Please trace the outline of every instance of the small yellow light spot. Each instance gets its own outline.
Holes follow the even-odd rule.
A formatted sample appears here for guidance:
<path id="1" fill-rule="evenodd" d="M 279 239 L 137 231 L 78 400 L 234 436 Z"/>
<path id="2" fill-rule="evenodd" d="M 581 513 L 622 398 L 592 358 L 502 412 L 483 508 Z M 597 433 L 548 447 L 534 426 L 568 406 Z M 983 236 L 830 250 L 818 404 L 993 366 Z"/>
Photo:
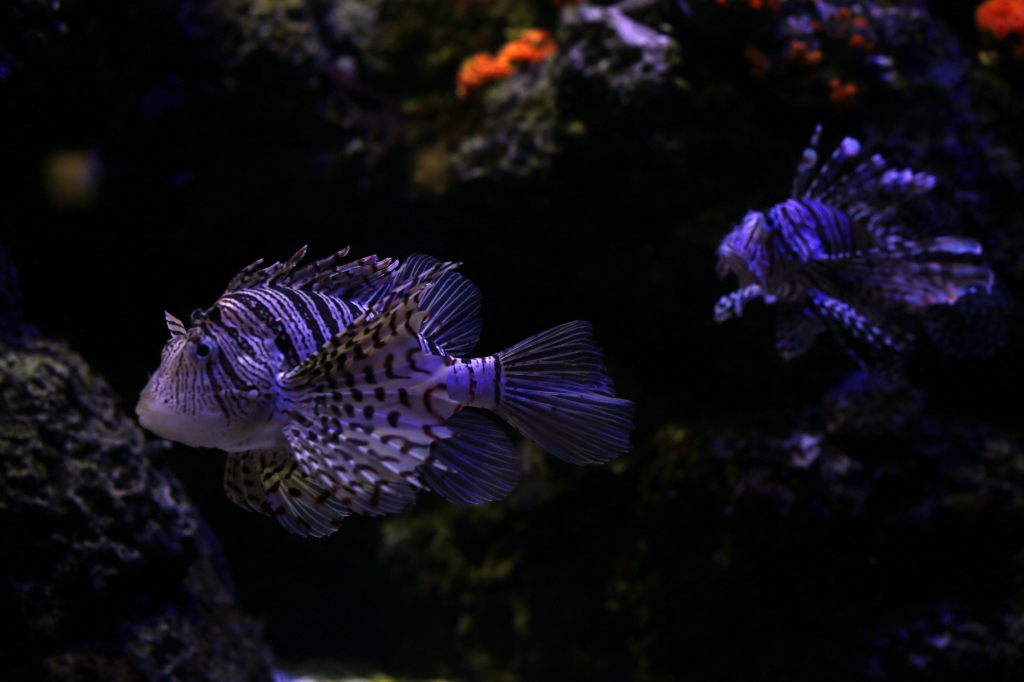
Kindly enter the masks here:
<path id="1" fill-rule="evenodd" d="M 92 151 L 80 149 L 54 151 L 46 156 L 43 163 L 43 176 L 44 190 L 48 199 L 53 205 L 63 208 L 81 208 L 90 204 L 97 195 L 101 171 L 101 164 L 96 154 Z"/>

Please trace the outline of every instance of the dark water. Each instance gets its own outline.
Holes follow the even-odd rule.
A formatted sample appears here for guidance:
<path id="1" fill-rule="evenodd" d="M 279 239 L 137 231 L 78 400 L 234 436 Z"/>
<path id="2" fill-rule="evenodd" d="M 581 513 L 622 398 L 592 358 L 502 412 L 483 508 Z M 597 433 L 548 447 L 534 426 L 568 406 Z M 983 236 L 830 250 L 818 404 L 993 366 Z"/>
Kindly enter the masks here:
<path id="1" fill-rule="evenodd" d="M 28 315 L 47 335 L 67 340 L 112 386 L 130 411 L 167 338 L 162 311 L 182 317 L 213 302 L 236 271 L 258 258 L 282 261 L 306 243 L 315 258 L 350 244 L 353 256 L 421 253 L 464 262 L 461 271 L 483 294 L 483 355 L 569 319 L 590 320 L 620 395 L 637 402 L 636 449 L 616 474 L 545 460 L 545 502 L 452 517 L 447 502 L 423 493 L 408 528 L 359 517 L 322 542 L 291 536 L 269 519 L 239 510 L 221 492 L 224 453 L 176 447 L 166 460 L 221 541 L 243 610 L 265 620 L 269 644 L 284 659 L 337 658 L 396 673 L 475 679 L 876 679 L 1021 679 L 1020 471 L 983 487 L 917 470 L 922 452 L 957 446 L 968 461 L 981 434 L 995 434 L 1019 455 L 1022 361 L 1019 317 L 1011 317 L 1008 346 L 986 357 L 956 361 L 922 341 L 905 364 L 907 381 L 922 392 L 927 424 L 905 435 L 838 435 L 827 444 L 862 462 L 867 502 L 856 509 L 772 466 L 796 498 L 736 494 L 735 483 L 765 461 L 723 458 L 713 444 L 725 432 L 753 439 L 815 428 L 823 395 L 857 367 L 838 345 L 824 337 L 807 357 L 786 364 L 775 354 L 771 310 L 756 305 L 740 320 L 716 326 L 711 307 L 735 282 L 715 278 L 715 246 L 748 208 L 764 208 L 787 197 L 793 168 L 815 124 L 824 124 L 823 151 L 850 134 L 899 161 L 935 174 L 957 230 L 979 239 L 1003 287 L 1022 300 L 1021 122 L 1022 69 L 1005 48 L 996 67 L 980 63 L 980 38 L 967 3 L 901 3 L 926 14 L 928 30 L 894 24 L 879 42 L 905 84 L 892 88 L 826 40 L 825 75 L 787 67 L 781 19 L 812 3 L 789 2 L 780 14 L 700 1 L 649 3 L 630 16 L 675 41 L 680 58 L 623 104 L 597 75 L 582 79 L 566 65 L 552 77 L 559 107 L 558 152 L 544 155 L 545 168 L 520 176 L 492 172 L 472 181 L 451 172 L 441 193 L 416 182 L 417 154 L 440 141 L 450 154 L 470 135 L 498 136 L 481 98 L 457 101 L 452 86 L 462 53 L 427 63 L 442 47 L 419 23 L 402 30 L 403 8 L 382 0 L 375 30 L 394 33 L 378 55 L 324 29 L 332 2 L 300 3 L 295 18 L 319 26 L 321 57 L 298 61 L 270 40 L 240 58 L 238 16 L 217 3 L 67 3 L 57 11 L 18 1 L 3 12 L 3 244 L 18 265 Z M 452 43 L 494 50 L 519 10 L 556 34 L 561 56 L 579 42 L 627 60 L 632 53 L 585 31 L 556 30 L 568 20 L 545 1 L 441 4 L 438 11 L 413 2 L 409 14 L 452 13 Z M 53 153 L 96 160 L 95 185 L 77 205 L 47 191 Z M 825 84 L 832 74 L 861 84 L 863 97 L 848 107 L 830 103 Z M 490 556 L 515 557 L 509 577 L 483 580 L 471 576 Z M 920 620 L 955 643 L 977 642 L 958 658 L 912 628 Z M 353 80 L 332 79 L 322 58 L 355 58 L 359 69 Z M 776 64 L 767 76 L 752 75 L 750 43 Z M 665 444 L 667 424 L 687 430 L 685 453 Z M 386 553 L 382 536 L 408 531 L 417 539 Z M 458 547 L 463 564 L 432 555 L 439 548 Z M 359 139 L 376 157 L 340 152 Z M 346 128 L 331 111 L 354 117 Z"/>

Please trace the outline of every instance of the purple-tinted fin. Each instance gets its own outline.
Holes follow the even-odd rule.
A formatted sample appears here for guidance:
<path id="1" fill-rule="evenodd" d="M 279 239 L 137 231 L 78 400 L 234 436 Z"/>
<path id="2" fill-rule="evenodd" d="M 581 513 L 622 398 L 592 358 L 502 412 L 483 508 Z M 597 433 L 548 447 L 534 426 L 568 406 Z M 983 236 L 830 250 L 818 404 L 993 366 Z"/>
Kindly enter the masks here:
<path id="1" fill-rule="evenodd" d="M 414 254 L 402 262 L 394 272 L 388 286 L 372 304 L 375 309 L 382 310 L 390 306 L 407 294 L 414 291 L 426 282 L 431 282 L 432 286 L 436 286 L 443 273 L 453 271 L 461 264 L 454 262 L 442 262 L 430 256 L 421 254 Z"/>
<path id="2" fill-rule="evenodd" d="M 870 276 L 864 279 L 865 289 L 891 307 L 898 307 L 909 312 L 917 312 L 934 305 L 955 303 L 960 297 L 978 290 L 990 290 L 993 280 L 992 272 L 986 267 L 962 262 L 897 262 L 873 270 Z"/>
<path id="3" fill-rule="evenodd" d="M 803 195 L 809 181 L 818 162 L 817 148 L 819 143 L 822 127 L 821 124 L 817 125 L 808 145 L 804 150 L 798 164 L 794 178 L 791 192 L 793 197 L 798 197 Z"/>
<path id="4" fill-rule="evenodd" d="M 479 289 L 467 279 L 455 272 L 449 272 L 441 275 L 423 297 L 420 308 L 431 314 L 421 326 L 421 334 L 435 344 L 447 355 L 462 358 L 467 357 L 479 340 L 481 326 Z"/>
<path id="5" fill-rule="evenodd" d="M 373 255 L 351 262 L 338 264 L 340 257 L 344 252 L 340 252 L 296 273 L 294 280 L 288 285 L 294 288 L 302 288 L 369 306 L 387 290 L 398 267 L 398 263 L 389 258 L 379 260 Z"/>
<path id="6" fill-rule="evenodd" d="M 266 504 L 266 498 L 260 480 L 260 471 L 257 458 L 258 453 L 254 451 L 228 453 L 225 467 L 224 490 L 231 501 L 248 510 L 270 515 L 271 511 Z"/>
<path id="7" fill-rule="evenodd" d="M 809 198 L 818 196 L 838 181 L 847 166 L 847 162 L 860 154 L 861 148 L 859 141 L 853 138 L 845 137 L 833 152 L 831 158 L 823 164 L 817 175 L 810 184 L 803 196 Z"/>
<path id="8" fill-rule="evenodd" d="M 842 330 L 846 331 L 854 338 L 876 349 L 888 348 L 899 351 L 908 347 L 912 342 L 912 337 L 905 332 L 889 325 L 873 320 L 866 314 L 850 304 L 817 291 L 811 291 L 810 294 L 816 310 L 825 318 L 832 321 Z"/>
<path id="9" fill-rule="evenodd" d="M 336 531 L 343 518 L 352 513 L 333 489 L 314 477 L 307 476 L 297 465 L 293 456 L 283 451 L 261 450 L 229 455 L 225 484 L 229 497 L 238 504 L 275 517 L 289 531 L 302 536 L 322 537 Z M 241 488 L 229 485 L 229 476 L 237 483 L 239 473 L 246 478 Z M 239 490 L 244 491 L 244 498 L 240 497 Z"/>
<path id="10" fill-rule="evenodd" d="M 496 409 L 497 414 L 527 437 L 555 456 L 572 463 L 581 464 L 604 462 L 624 454 L 630 450 L 629 436 L 633 429 L 634 406 L 632 402 L 613 397 L 611 381 L 604 372 L 603 355 L 591 337 L 589 323 L 571 322 L 540 334 L 497 354 L 502 372 L 501 400 Z"/>
<path id="11" fill-rule="evenodd" d="M 307 247 L 303 245 L 289 260 L 284 263 L 277 262 L 264 268 L 259 268 L 264 259 L 259 259 L 245 268 L 229 282 L 225 294 L 236 291 L 274 285 L 290 274 L 305 255 Z"/>
<path id="12" fill-rule="evenodd" d="M 553 386 L 562 382 L 568 390 L 578 390 L 582 388 L 607 396 L 613 396 L 613 382 L 605 372 L 603 352 L 593 339 L 589 321 L 575 321 L 560 325 L 516 344 L 498 354 L 504 371 L 509 377 L 546 383 Z"/>
<path id="13" fill-rule="evenodd" d="M 376 256 L 369 256 L 353 261 L 345 261 L 349 248 L 344 249 L 316 262 L 299 268 L 298 264 L 306 254 L 305 246 L 284 263 L 277 262 L 261 269 L 262 259 L 248 266 L 232 279 L 224 293 L 230 293 L 235 291 L 273 286 L 314 291 L 366 304 L 375 300 L 388 290 L 398 264 L 389 259 L 377 260 Z"/>
<path id="14" fill-rule="evenodd" d="M 448 420 L 447 426 L 456 433 L 453 437 L 435 442 L 431 451 L 436 461 L 444 465 L 447 472 L 425 464 L 419 471 L 422 482 L 447 500 L 457 504 L 476 504 L 505 498 L 515 486 L 521 474 L 521 460 L 508 437 L 486 414 L 467 407 Z"/>

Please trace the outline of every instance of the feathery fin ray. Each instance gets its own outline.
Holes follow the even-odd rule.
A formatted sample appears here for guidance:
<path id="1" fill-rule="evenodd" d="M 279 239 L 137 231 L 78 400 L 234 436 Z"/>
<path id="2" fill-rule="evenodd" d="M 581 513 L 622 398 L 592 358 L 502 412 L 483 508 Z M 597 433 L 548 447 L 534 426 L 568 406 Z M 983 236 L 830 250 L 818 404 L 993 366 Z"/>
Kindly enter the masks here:
<path id="1" fill-rule="evenodd" d="M 577 321 L 561 325 L 517 344 L 497 354 L 502 373 L 501 400 L 495 411 L 512 426 L 556 457 L 575 464 L 601 463 L 624 454 L 630 450 L 629 436 L 633 428 L 634 404 L 612 396 L 612 381 L 604 372 L 603 353 L 593 340 L 589 323 Z"/>
<path id="2" fill-rule="evenodd" d="M 453 437 L 435 442 L 432 451 L 438 462 L 445 466 L 445 471 L 437 467 L 423 466 L 420 470 L 420 479 L 432 490 L 451 502 L 458 504 L 476 504 L 505 498 L 520 479 L 522 466 L 519 456 L 508 437 L 486 414 L 473 408 L 466 408 L 452 416 L 446 426 L 454 432 Z"/>

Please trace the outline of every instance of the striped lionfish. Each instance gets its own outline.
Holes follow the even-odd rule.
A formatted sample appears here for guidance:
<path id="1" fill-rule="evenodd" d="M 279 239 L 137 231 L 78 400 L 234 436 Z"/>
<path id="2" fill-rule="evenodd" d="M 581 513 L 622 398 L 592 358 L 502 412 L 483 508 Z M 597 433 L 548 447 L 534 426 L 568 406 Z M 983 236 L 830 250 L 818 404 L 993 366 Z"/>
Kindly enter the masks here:
<path id="1" fill-rule="evenodd" d="M 781 356 L 787 360 L 805 353 L 825 327 L 831 327 L 843 343 L 847 336 L 871 352 L 905 349 L 914 340 L 908 318 L 938 304 L 952 304 L 969 293 L 992 290 L 993 274 L 988 268 L 964 261 L 963 256 L 980 256 L 981 246 L 974 239 L 949 236 L 914 239 L 897 214 L 902 204 L 932 189 L 936 179 L 927 173 L 889 168 L 882 156 L 876 154 L 851 169 L 851 161 L 860 155 L 860 142 L 846 137 L 817 172 L 817 146 L 822 128 L 818 126 L 797 168 L 790 198 L 764 212 L 752 211 L 725 237 L 718 250 L 718 276 L 737 275 L 741 289 L 722 297 L 715 306 L 716 322 L 740 316 L 746 303 L 757 298 L 777 305 L 776 346 Z M 849 342 L 846 346 L 856 358 L 859 354 Z"/>
<path id="2" fill-rule="evenodd" d="M 332 533 L 346 515 L 396 513 L 410 508 L 419 489 L 428 488 L 455 503 L 477 503 L 504 498 L 517 483 L 522 465 L 510 439 L 487 412 L 494 413 L 558 458 L 579 464 L 603 462 L 628 452 L 634 405 L 616 397 L 588 322 L 570 322 L 526 340 L 492 356 L 467 359 L 480 334 L 480 290 L 454 270 L 459 265 L 416 254 L 404 263 L 372 256 L 345 263 L 348 249 L 300 269 L 305 247 L 286 262 L 259 269 L 260 260 L 241 271 L 211 308 L 193 312 L 189 328 L 166 312 L 171 338 L 163 349 L 161 364 L 142 392 L 136 411 L 142 425 L 160 436 L 192 446 L 218 448 L 228 452 L 224 484 L 228 496 L 239 505 L 274 516 L 293 533 L 318 537 Z"/>

